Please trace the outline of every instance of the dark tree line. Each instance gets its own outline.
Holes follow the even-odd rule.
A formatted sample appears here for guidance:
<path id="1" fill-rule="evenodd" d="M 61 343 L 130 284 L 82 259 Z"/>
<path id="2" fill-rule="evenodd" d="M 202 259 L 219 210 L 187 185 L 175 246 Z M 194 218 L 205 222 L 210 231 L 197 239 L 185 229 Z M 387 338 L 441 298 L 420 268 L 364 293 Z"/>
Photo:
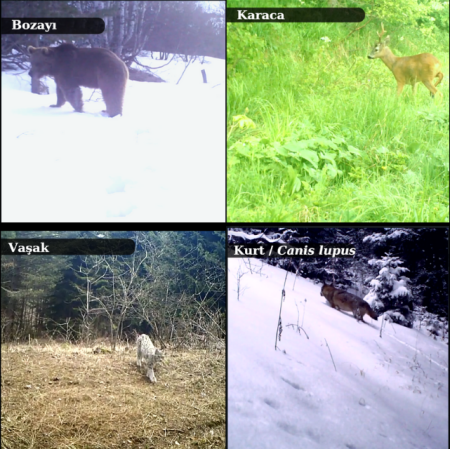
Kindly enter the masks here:
<path id="1" fill-rule="evenodd" d="M 46 34 L 36 35 L 2 35 L 2 57 L 15 56 L 10 62 L 17 60 L 18 56 L 25 53 L 26 46 L 50 46 L 66 40 L 80 46 L 101 47 L 111 49 L 129 65 L 143 50 L 180 55 L 207 56 L 225 59 L 225 2 L 155 1 L 110 1 L 103 2 L 91 1 L 4 1 L 2 5 L 2 17 L 27 18 L 73 18 L 99 17 L 105 21 L 105 32 L 101 34 L 69 35 Z"/>
<path id="2" fill-rule="evenodd" d="M 305 228 L 279 229 L 275 228 L 257 229 L 235 229 L 230 232 L 228 238 L 229 243 L 264 243 L 276 241 L 282 241 L 298 247 L 314 244 L 327 244 L 350 245 L 356 249 L 355 257 L 346 258 L 340 257 L 275 257 L 268 259 L 268 263 L 296 273 L 301 276 L 349 290 L 363 297 L 368 296 L 378 313 L 387 313 L 395 322 L 411 327 L 416 316 L 423 317 L 424 311 L 436 315 L 442 323 L 447 321 L 448 311 L 448 228 L 435 228 Z M 251 240 L 243 237 L 242 231 L 248 235 L 252 235 Z M 255 239 L 258 234 L 262 235 Z"/>
<path id="3" fill-rule="evenodd" d="M 225 334 L 226 287 L 225 282 L 225 232 L 172 232 L 168 231 L 138 232 L 2 232 L 2 238 L 132 238 L 136 244 L 136 252 L 130 256 L 2 256 L 2 285 L 1 308 L 2 341 L 50 336 L 77 341 L 89 341 L 98 337 L 109 337 L 112 347 L 121 339 L 132 338 L 138 332 L 147 332 L 162 345 L 192 344 L 222 339 Z"/>

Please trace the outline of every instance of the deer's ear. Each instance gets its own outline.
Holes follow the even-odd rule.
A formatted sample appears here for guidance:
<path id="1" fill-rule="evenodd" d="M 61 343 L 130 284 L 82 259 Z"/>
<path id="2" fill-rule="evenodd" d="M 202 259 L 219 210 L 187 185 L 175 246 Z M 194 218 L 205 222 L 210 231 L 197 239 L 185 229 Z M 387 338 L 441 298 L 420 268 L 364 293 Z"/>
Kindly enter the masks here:
<path id="1" fill-rule="evenodd" d="M 390 36 L 388 35 L 384 41 L 384 44 L 387 45 L 389 44 L 390 40 Z"/>

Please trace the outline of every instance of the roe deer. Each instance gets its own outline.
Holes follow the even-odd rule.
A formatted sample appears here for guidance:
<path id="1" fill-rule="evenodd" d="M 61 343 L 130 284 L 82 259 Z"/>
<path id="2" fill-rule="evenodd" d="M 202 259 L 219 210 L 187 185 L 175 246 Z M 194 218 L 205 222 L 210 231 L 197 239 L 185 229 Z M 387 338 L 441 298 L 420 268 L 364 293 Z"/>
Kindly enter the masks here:
<path id="1" fill-rule="evenodd" d="M 379 37 L 379 42 L 375 44 L 371 52 L 368 56 L 369 59 L 380 58 L 393 74 L 397 81 L 397 96 L 401 94 L 405 84 L 412 85 L 413 94 L 416 94 L 417 82 L 422 82 L 430 92 L 432 98 L 437 92 L 442 98 L 442 93 L 435 88 L 443 80 L 443 74 L 441 70 L 441 63 L 436 57 L 429 53 L 423 53 L 418 55 L 406 57 L 398 57 L 394 55 L 388 46 L 390 39 L 389 35 L 382 43 L 381 39 L 385 31 L 382 23 L 382 28 L 381 32 L 377 33 Z M 438 81 L 433 85 L 432 80 L 438 77 Z"/>

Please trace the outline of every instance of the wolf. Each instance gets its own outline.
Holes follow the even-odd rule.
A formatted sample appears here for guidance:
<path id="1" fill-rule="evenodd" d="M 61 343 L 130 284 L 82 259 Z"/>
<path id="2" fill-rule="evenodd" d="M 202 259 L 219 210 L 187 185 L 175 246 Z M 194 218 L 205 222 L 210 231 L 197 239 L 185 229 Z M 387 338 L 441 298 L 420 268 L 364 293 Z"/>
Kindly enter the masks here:
<path id="1" fill-rule="evenodd" d="M 367 314 L 376 321 L 378 317 L 368 303 L 361 298 L 344 290 L 336 288 L 331 285 L 323 284 L 321 291 L 321 296 L 324 296 L 330 304 L 332 308 L 335 308 L 339 310 L 352 311 L 354 316 L 358 321 L 360 320 L 366 323 L 363 318 L 365 314 Z"/>
<path id="2" fill-rule="evenodd" d="M 151 382 L 155 382 L 157 381 L 153 370 L 154 366 L 164 358 L 164 353 L 160 350 L 154 346 L 150 338 L 147 335 L 143 334 L 137 338 L 137 366 L 140 368 L 147 368 L 147 372 L 146 374 L 150 381 Z"/>

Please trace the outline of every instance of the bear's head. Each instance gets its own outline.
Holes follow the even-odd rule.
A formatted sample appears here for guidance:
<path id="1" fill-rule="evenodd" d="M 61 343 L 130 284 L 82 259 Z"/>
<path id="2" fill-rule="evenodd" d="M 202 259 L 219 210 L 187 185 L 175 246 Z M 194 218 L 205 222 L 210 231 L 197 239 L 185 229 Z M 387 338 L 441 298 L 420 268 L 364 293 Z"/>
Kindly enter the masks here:
<path id="1" fill-rule="evenodd" d="M 36 48 L 30 45 L 27 50 L 30 55 L 31 68 L 28 74 L 32 77 L 41 78 L 48 75 L 54 75 L 55 67 L 59 67 L 62 64 L 69 64 L 77 57 L 77 48 L 71 44 L 65 43 L 57 47 L 40 47 Z"/>

